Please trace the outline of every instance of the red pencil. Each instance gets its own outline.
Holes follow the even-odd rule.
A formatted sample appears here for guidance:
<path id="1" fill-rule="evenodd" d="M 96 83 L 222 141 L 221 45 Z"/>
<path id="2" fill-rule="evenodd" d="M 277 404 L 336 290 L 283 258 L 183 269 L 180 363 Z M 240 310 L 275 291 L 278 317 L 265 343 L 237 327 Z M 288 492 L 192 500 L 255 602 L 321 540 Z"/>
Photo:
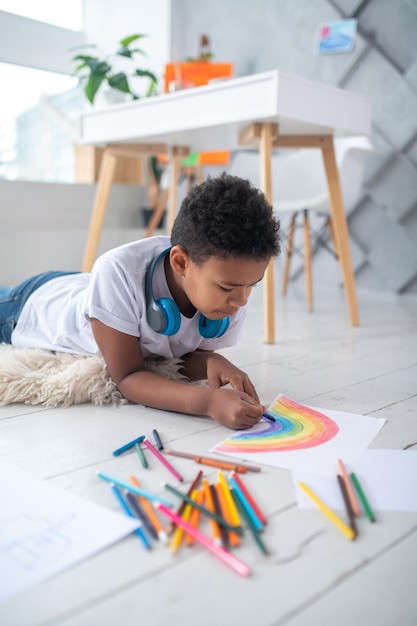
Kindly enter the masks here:
<path id="1" fill-rule="evenodd" d="M 261 522 L 265 525 L 267 524 L 267 519 L 260 509 L 247 489 L 244 485 L 241 479 L 235 472 L 231 472 L 231 475 L 239 486 L 249 502 Z"/>

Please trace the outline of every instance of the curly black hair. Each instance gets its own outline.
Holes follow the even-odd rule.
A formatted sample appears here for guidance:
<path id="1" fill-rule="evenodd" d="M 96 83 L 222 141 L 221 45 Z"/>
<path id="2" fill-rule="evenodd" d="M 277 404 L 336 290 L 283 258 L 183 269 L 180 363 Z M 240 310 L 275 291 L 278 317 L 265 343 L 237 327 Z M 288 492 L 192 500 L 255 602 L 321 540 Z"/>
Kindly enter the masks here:
<path id="1" fill-rule="evenodd" d="M 221 257 L 250 258 L 258 260 L 265 260 L 279 255 L 280 250 L 279 233 L 280 225 L 279 220 L 274 216 L 273 209 L 262 192 L 245 179 L 224 173 L 218 177 L 209 178 L 193 188 L 183 201 L 174 223 L 171 235 L 171 244 L 182 246 L 191 257 L 196 264 L 203 263 L 209 258 L 214 256 Z"/>

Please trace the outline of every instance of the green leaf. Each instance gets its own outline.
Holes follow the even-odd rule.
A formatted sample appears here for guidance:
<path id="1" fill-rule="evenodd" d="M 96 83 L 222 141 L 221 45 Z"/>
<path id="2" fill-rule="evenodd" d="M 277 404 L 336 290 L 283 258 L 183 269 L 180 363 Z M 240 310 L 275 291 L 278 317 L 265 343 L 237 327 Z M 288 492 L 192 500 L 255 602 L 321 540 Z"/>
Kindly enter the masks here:
<path id="1" fill-rule="evenodd" d="M 129 46 L 133 41 L 136 41 L 141 38 L 147 36 L 144 34 L 134 34 L 124 38 L 119 41 L 120 45 L 124 48 Z"/>
<path id="2" fill-rule="evenodd" d="M 105 74 L 101 75 L 90 74 L 86 85 L 84 89 L 85 95 L 92 105 L 93 105 L 96 94 L 102 83 L 105 78 Z"/>
<path id="3" fill-rule="evenodd" d="M 146 53 L 142 50 L 138 48 L 132 49 L 131 49 L 127 47 L 123 47 L 118 50 L 116 54 L 120 56 L 123 56 L 129 58 L 133 58 L 134 54 L 137 53 L 141 54 L 145 56 L 146 56 Z"/>
<path id="4" fill-rule="evenodd" d="M 132 93 L 126 75 L 123 71 L 112 76 L 107 79 L 109 86 L 125 93 Z"/>
<path id="5" fill-rule="evenodd" d="M 144 70 L 136 69 L 135 71 L 135 75 L 142 77 L 146 77 L 150 78 L 153 82 L 157 83 L 158 81 L 157 77 L 152 72 L 148 70 Z"/>
<path id="6" fill-rule="evenodd" d="M 152 80 L 147 91 L 146 96 L 146 97 L 150 97 L 151 96 L 156 92 L 157 82 Z"/>

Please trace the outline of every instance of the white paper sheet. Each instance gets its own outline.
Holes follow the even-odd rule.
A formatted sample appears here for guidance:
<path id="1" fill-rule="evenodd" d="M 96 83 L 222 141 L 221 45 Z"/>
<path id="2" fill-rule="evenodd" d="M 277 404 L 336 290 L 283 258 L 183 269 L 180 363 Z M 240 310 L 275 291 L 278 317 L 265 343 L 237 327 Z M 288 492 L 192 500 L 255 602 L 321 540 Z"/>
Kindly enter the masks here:
<path id="1" fill-rule="evenodd" d="M 139 524 L 135 520 L 92 503 L 87 502 L 28 474 L 13 466 L 0 461 L 0 603 L 12 595 L 62 570 L 71 566 L 114 543 L 135 530 Z"/>
<path id="2" fill-rule="evenodd" d="M 356 475 L 372 511 L 390 511 L 417 512 L 417 451 L 405 450 L 368 449 L 353 466 L 344 461 L 348 475 L 353 471 Z M 299 508 L 316 508 L 316 506 L 298 486 L 298 481 L 303 482 L 311 488 L 316 495 L 332 509 L 339 510 L 345 510 L 344 504 L 336 477 L 339 468 L 335 464 L 333 479 L 321 477 L 300 472 L 293 472 L 293 477 Z"/>
<path id="3" fill-rule="evenodd" d="M 213 447 L 211 451 L 236 457 L 251 462 L 331 477 L 335 476 L 335 466 L 339 457 L 347 463 L 354 463 L 369 446 L 385 422 L 384 418 L 376 418 L 338 411 L 309 407 L 298 403 L 280 394 L 268 410 L 277 420 L 276 426 L 263 421 L 249 430 L 240 431 Z M 288 405 L 288 410 L 281 403 L 285 401 Z"/>

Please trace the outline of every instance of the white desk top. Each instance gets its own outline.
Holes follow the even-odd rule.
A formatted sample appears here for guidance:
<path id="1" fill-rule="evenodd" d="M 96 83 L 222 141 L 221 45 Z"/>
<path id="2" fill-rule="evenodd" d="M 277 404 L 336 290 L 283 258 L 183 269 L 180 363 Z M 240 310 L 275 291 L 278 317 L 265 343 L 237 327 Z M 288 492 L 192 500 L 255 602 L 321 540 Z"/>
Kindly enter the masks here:
<path id="1" fill-rule="evenodd" d="M 270 121 L 279 123 L 280 135 L 321 134 L 349 135 L 370 133 L 371 117 L 371 106 L 369 100 L 359 95 L 337 88 L 296 77 L 275 70 L 249 76 L 224 80 L 204 86 L 113 106 L 83 114 L 80 119 L 78 142 L 88 144 L 104 144 L 110 142 L 164 143 L 170 146 L 186 146 L 195 151 L 233 149 L 238 148 L 238 132 L 252 122 Z"/>

